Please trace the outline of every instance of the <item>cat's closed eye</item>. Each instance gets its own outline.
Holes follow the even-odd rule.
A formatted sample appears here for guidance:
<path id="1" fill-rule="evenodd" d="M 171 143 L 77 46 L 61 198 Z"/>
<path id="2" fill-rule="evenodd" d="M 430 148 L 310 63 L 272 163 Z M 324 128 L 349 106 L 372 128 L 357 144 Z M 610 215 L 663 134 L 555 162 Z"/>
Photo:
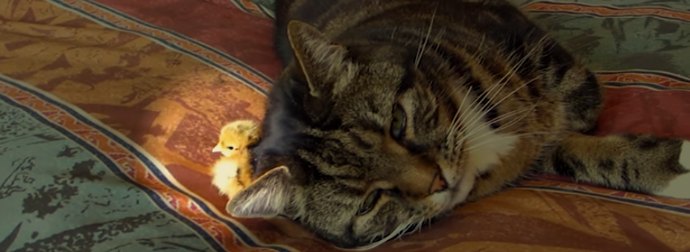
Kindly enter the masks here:
<path id="1" fill-rule="evenodd" d="M 369 193 L 369 194 L 360 207 L 357 212 L 357 216 L 365 215 L 366 214 L 370 212 L 376 205 L 376 204 L 380 199 L 382 195 L 384 190 L 382 189 L 376 189 Z"/>

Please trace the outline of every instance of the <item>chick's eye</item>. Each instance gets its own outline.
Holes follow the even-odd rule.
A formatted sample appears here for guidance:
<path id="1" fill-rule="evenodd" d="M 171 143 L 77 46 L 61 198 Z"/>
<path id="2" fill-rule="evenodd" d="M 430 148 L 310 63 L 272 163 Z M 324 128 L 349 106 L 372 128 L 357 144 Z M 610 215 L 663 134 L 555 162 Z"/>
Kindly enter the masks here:
<path id="1" fill-rule="evenodd" d="M 405 112 L 400 104 L 396 104 L 393 108 L 392 114 L 392 118 L 390 128 L 390 134 L 394 139 L 399 140 L 403 138 L 404 136 L 407 120 L 407 116 Z"/>
<path id="2" fill-rule="evenodd" d="M 230 150 L 234 150 L 236 148 L 233 146 L 228 146 L 227 148 Z"/>
<path id="3" fill-rule="evenodd" d="M 380 198 L 383 193 L 383 189 L 377 189 L 369 193 L 369 194 L 360 207 L 356 215 L 359 216 L 369 213 L 376 205 Z"/>

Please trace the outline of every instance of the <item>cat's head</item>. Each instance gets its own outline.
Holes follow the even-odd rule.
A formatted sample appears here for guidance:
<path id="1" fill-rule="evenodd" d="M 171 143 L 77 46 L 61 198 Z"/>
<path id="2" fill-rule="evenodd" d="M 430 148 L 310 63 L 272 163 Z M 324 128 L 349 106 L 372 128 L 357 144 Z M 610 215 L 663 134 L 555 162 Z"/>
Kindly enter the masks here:
<path id="1" fill-rule="evenodd" d="M 294 219 L 327 240 L 341 247 L 356 247 L 382 242 L 414 228 L 448 210 L 465 197 L 472 186 L 472 180 L 461 183 L 466 174 L 461 167 L 464 160 L 458 130 L 451 130 L 454 111 L 449 111 L 446 98 L 442 98 L 447 91 L 434 89 L 415 66 L 415 54 L 401 48 L 369 41 L 341 41 L 338 45 L 314 28 L 304 23 L 293 21 L 288 25 L 288 35 L 296 60 L 288 67 L 273 91 L 263 127 L 264 134 L 254 152 L 258 170 L 272 167 L 245 190 L 237 195 L 228 203 L 227 211 L 237 217 L 271 217 L 282 215 Z"/>

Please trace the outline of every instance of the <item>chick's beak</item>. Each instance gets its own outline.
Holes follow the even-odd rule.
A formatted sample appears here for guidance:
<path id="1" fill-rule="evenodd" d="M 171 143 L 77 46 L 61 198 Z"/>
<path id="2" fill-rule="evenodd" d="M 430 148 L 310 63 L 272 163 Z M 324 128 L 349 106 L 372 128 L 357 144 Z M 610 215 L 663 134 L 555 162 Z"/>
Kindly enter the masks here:
<path id="1" fill-rule="evenodd" d="M 222 151 L 222 146 L 221 148 L 220 144 L 216 145 L 212 150 L 212 153 L 217 153 Z"/>

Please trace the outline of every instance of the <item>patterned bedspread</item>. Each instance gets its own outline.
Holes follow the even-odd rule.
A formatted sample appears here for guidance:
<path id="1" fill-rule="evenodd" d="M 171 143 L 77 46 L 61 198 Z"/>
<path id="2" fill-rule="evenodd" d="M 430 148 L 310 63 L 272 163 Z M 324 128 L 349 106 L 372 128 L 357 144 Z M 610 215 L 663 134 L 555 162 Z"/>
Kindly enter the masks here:
<path id="1" fill-rule="evenodd" d="M 280 69 L 272 48 L 271 1 L 220 0 L 2 0 L 0 10 L 0 251 L 321 251 L 334 249 L 287 220 L 233 219 L 223 212 L 226 200 L 211 187 L 208 166 L 218 157 L 210 154 L 219 128 L 228 121 L 240 118 L 262 119 L 266 94 Z M 444 219 L 420 231 L 375 249 L 386 251 L 690 251 L 690 201 L 649 196 L 572 183 L 560 177 L 534 176 L 503 192 L 480 201 L 461 206 Z M 638 0 L 603 1 L 589 0 L 551 1 L 512 0 L 590 66 L 607 88 L 606 107 L 600 121 L 599 133 L 638 132 L 690 138 L 690 2 Z"/>

